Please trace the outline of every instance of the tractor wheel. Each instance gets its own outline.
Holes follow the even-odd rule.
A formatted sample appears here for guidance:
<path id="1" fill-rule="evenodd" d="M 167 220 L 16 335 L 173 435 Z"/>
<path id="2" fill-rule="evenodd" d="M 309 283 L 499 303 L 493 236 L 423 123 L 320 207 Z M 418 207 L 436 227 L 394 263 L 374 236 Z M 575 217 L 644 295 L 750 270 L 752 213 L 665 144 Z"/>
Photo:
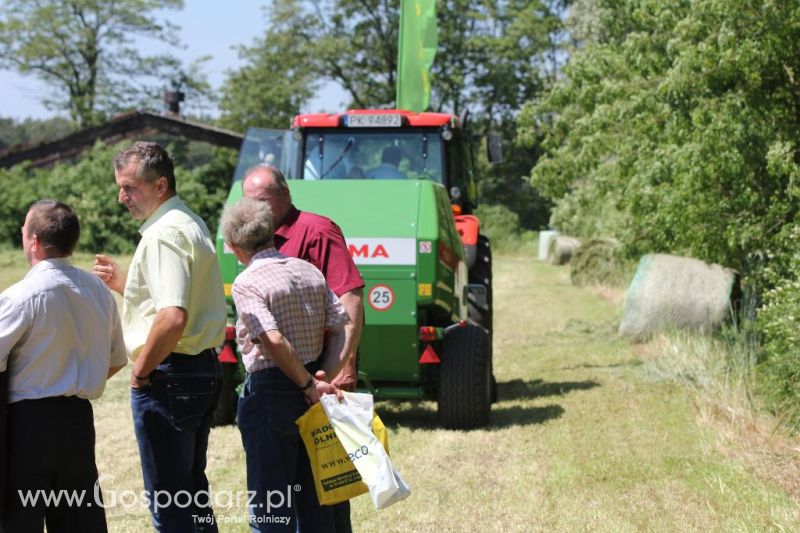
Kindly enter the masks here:
<path id="1" fill-rule="evenodd" d="M 480 284 L 486 286 L 486 305 L 479 305 L 470 294 L 468 301 L 468 314 L 470 319 L 486 329 L 491 333 L 493 328 L 492 295 L 492 259 L 489 238 L 480 234 L 476 249 L 476 258 L 475 263 L 468 273 L 469 284 Z"/>
<path id="2" fill-rule="evenodd" d="M 236 364 L 226 363 L 220 365 L 222 372 L 222 379 L 221 394 L 212 416 L 212 426 L 223 426 L 235 423 L 238 396 L 236 392 L 238 369 Z"/>
<path id="3" fill-rule="evenodd" d="M 438 395 L 438 413 L 441 424 L 445 427 L 455 429 L 467 429 L 485 426 L 489 423 L 492 374 L 490 335 L 482 328 L 472 324 L 464 328 L 460 328 L 448 334 L 443 341 L 443 348 L 439 372 Z"/>

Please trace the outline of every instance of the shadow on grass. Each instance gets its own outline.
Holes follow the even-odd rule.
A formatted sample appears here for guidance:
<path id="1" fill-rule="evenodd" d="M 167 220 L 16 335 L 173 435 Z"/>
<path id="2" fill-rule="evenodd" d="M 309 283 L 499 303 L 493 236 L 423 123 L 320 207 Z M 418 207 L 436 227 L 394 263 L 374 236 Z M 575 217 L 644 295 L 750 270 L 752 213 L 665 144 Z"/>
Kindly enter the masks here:
<path id="1" fill-rule="evenodd" d="M 495 404 L 492 408 L 490 423 L 487 429 L 500 429 L 515 426 L 535 425 L 544 423 L 550 420 L 559 418 L 564 414 L 565 410 L 561 405 L 555 404 L 533 407 L 515 406 L 505 407 Z"/>
<path id="2" fill-rule="evenodd" d="M 375 407 L 380 417 L 386 427 L 394 429 L 401 426 L 416 429 L 443 429 L 438 420 L 435 403 L 429 401 L 424 404 L 396 401 L 386 401 Z M 561 417 L 565 411 L 560 405 L 552 404 L 541 406 L 505 406 L 496 404 L 492 406 L 489 426 L 480 429 L 490 430 L 516 426 L 532 425 L 541 424 L 549 420 Z"/>
<path id="3" fill-rule="evenodd" d="M 590 364 L 586 363 L 565 367 L 558 368 L 557 370 L 565 371 L 583 369 L 594 369 L 607 370 L 628 367 L 637 367 L 642 365 L 643 361 L 638 358 L 634 358 L 614 363 L 606 364 Z"/>
<path id="4" fill-rule="evenodd" d="M 513 426 L 542 424 L 550 420 L 560 418 L 565 411 L 563 407 L 555 403 L 541 406 L 506 405 L 505 402 L 543 398 L 551 396 L 562 396 L 572 391 L 587 390 L 600 386 L 598 382 L 591 380 L 572 382 L 546 382 L 540 379 L 528 381 L 517 379 L 511 381 L 498 383 L 498 402 L 492 406 L 489 426 L 483 429 L 499 429 Z M 435 401 L 420 402 L 393 400 L 385 400 L 378 403 L 376 408 L 383 423 L 390 428 L 405 427 L 417 429 L 440 429 Z"/>
<path id="5" fill-rule="evenodd" d="M 515 379 L 508 382 L 498 383 L 498 401 L 525 399 L 531 399 L 551 396 L 564 395 L 570 392 L 578 390 L 588 390 L 600 386 L 600 383 L 593 380 L 589 380 L 572 382 L 547 382 L 540 379 L 525 381 L 519 379 Z"/>

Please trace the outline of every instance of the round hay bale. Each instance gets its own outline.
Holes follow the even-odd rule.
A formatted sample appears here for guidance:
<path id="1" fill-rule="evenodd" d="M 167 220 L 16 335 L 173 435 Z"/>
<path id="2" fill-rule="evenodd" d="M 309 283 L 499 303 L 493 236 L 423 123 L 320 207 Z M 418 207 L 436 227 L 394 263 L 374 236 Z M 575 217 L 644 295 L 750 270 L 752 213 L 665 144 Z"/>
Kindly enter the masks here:
<path id="1" fill-rule="evenodd" d="M 580 242 L 577 238 L 563 235 L 556 235 L 550 239 L 550 242 L 548 252 L 548 262 L 554 265 L 563 265 L 568 263 L 576 249 L 580 246 Z"/>
<path id="2" fill-rule="evenodd" d="M 553 237 L 559 234 L 559 232 L 555 230 L 543 230 L 539 232 L 538 239 L 538 260 L 543 261 L 547 260 L 550 242 Z"/>
<path id="3" fill-rule="evenodd" d="M 662 254 L 648 254 L 641 258 L 626 296 L 618 334 L 640 340 L 657 331 L 676 329 L 685 329 L 707 332 L 718 326 L 731 312 L 731 293 L 736 277 L 735 272 L 722 266 L 709 264 L 696 259 Z"/>
<path id="4" fill-rule="evenodd" d="M 576 250 L 570 262 L 572 284 L 576 286 L 601 285 L 617 286 L 622 283 L 623 267 L 621 255 L 621 244 L 616 239 L 592 239 L 581 244 Z"/>

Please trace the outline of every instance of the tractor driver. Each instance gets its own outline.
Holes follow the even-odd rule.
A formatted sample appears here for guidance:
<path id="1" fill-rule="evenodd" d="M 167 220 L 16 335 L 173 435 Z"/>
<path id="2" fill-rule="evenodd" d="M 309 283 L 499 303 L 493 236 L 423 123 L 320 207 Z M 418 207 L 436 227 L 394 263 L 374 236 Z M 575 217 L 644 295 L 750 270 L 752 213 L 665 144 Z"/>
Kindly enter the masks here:
<path id="1" fill-rule="evenodd" d="M 366 174 L 368 178 L 377 179 L 405 179 L 405 174 L 398 169 L 402 156 L 402 152 L 400 148 L 396 146 L 389 146 L 382 151 L 381 164 L 367 171 Z"/>

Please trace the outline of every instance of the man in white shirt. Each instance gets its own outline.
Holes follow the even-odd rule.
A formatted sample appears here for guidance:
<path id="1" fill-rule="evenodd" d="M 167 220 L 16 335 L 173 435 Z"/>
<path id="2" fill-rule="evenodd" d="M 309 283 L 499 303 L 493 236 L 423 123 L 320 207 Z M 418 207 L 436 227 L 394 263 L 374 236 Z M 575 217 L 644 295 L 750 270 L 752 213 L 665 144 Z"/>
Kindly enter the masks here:
<path id="1" fill-rule="evenodd" d="M 68 259 L 78 242 L 80 230 L 77 215 L 68 205 L 52 200 L 40 200 L 30 207 L 22 231 L 23 250 L 31 268 L 23 280 L 10 287 L 0 295 L 0 371 L 8 371 L 8 506 L 1 523 L 7 531 L 42 531 L 46 522 L 48 532 L 103 532 L 107 530 L 104 509 L 96 499 L 100 492 L 95 487 L 98 476 L 95 460 L 95 438 L 91 400 L 99 398 L 104 391 L 106 380 L 126 364 L 127 354 L 116 304 L 109 290 L 95 276 L 71 265 Z M 74 491 L 84 494 L 83 504 L 46 504 L 43 499 L 48 491 Z M 35 505 L 23 504 L 22 497 L 45 490 Z"/>

